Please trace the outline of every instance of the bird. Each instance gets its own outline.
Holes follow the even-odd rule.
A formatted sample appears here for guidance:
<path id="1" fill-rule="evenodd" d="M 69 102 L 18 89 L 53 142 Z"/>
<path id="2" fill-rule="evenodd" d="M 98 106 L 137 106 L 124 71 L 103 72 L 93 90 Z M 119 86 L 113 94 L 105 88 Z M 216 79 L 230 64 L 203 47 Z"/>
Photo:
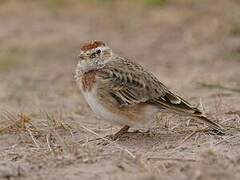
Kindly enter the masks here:
<path id="1" fill-rule="evenodd" d="M 201 110 L 170 90 L 150 72 L 146 70 L 143 66 L 133 61 L 119 55 L 112 50 L 105 42 L 98 40 L 93 40 L 82 44 L 78 58 L 78 63 L 75 72 L 75 80 L 85 100 L 95 114 L 102 119 L 122 127 L 119 131 L 112 135 L 112 139 L 116 140 L 124 134 L 128 132 L 129 128 L 139 124 L 143 124 L 152 120 L 157 113 L 163 112 L 174 113 L 179 115 L 188 116 L 194 119 L 200 120 L 213 130 L 220 134 L 224 134 L 224 129 L 222 125 L 209 119 L 202 110 Z"/>

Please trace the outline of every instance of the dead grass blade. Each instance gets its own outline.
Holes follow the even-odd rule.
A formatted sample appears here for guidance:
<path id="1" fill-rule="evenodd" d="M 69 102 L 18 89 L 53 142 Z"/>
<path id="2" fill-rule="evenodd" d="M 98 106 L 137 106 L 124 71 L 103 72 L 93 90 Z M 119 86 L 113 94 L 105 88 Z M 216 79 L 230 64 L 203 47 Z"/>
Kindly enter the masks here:
<path id="1" fill-rule="evenodd" d="M 48 127 L 49 127 L 51 132 L 53 133 L 57 141 L 60 145 L 61 146 L 64 153 L 67 153 L 71 151 L 69 149 L 68 146 L 65 141 L 56 130 L 56 129 L 60 129 L 69 130 L 69 127 L 66 127 L 63 122 L 59 119 L 55 118 L 54 115 L 50 115 L 48 112 L 44 111 L 44 115 L 45 114 L 48 121 Z M 54 150 L 51 147 L 49 139 L 49 136 L 47 139 L 48 144 L 48 148 L 51 150 Z"/>
<path id="2" fill-rule="evenodd" d="M 37 148 L 40 148 L 40 145 L 39 144 L 32 133 L 32 132 L 28 125 L 26 125 L 26 129 L 29 134 L 29 135 L 31 138 L 33 142 Z"/>
<path id="3" fill-rule="evenodd" d="M 61 113 L 59 112 L 57 117 L 54 115 L 49 114 L 47 111 L 43 111 L 47 119 L 51 126 L 52 126 L 56 129 L 58 129 L 71 130 L 71 126 L 63 121 L 63 118 Z"/>
<path id="4" fill-rule="evenodd" d="M 136 159 L 136 156 L 126 148 L 125 148 L 110 140 L 106 138 L 101 136 L 97 133 L 88 128 L 84 126 L 81 126 L 83 129 L 91 133 L 92 134 L 93 134 L 99 138 L 105 141 L 119 149 L 125 152 L 131 157 L 134 159 Z"/>
<path id="5" fill-rule="evenodd" d="M 178 144 L 175 148 L 170 151 L 169 151 L 166 153 L 164 154 L 169 154 L 173 153 L 180 148 L 181 148 L 184 143 L 193 136 L 197 133 L 204 132 L 209 132 L 209 129 L 197 129 L 195 130 L 188 135 L 179 143 Z"/>
<path id="6" fill-rule="evenodd" d="M 181 146 L 189 139 L 193 136 L 198 132 L 200 131 L 198 130 L 196 130 L 192 132 L 187 136 L 178 144 L 177 148 Z"/>
<path id="7" fill-rule="evenodd" d="M 187 162 L 185 161 L 192 162 L 197 162 L 200 160 L 194 159 L 180 158 L 173 158 L 159 157 L 148 157 L 147 160 L 153 160 L 168 161 L 182 161 Z"/>
<path id="8" fill-rule="evenodd" d="M 240 137 L 240 134 L 234 136 L 228 137 L 222 140 L 217 142 L 218 143 L 213 144 L 216 146 L 228 141 L 235 138 Z"/>
<path id="9" fill-rule="evenodd" d="M 13 131 L 18 132 L 26 131 L 26 126 L 27 124 L 31 124 L 31 118 L 28 116 L 22 113 L 15 115 L 12 113 L 8 111 L 3 111 L 2 113 L 2 117 L 3 117 L 7 120 L 12 122 L 10 124 L 0 128 L 0 133 L 11 132 Z"/>
<path id="10" fill-rule="evenodd" d="M 46 136 L 46 140 L 48 148 L 50 152 L 53 152 L 53 150 L 51 146 L 49 138 L 50 138 L 50 134 L 47 134 Z"/>

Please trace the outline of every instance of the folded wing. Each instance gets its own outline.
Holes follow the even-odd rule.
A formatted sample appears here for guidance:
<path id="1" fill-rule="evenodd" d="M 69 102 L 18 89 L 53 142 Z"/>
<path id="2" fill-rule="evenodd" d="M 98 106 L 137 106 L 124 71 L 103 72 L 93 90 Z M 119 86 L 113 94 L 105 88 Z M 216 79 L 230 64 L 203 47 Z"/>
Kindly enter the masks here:
<path id="1" fill-rule="evenodd" d="M 203 121 L 209 126 L 219 132 L 223 130 L 222 126 L 206 118 L 200 110 L 179 96 L 174 94 L 153 75 L 143 69 L 143 67 L 127 60 L 121 59 L 117 59 L 119 60 L 112 63 L 107 64 L 105 68 L 102 69 L 102 76 L 109 86 L 109 94 L 118 102 L 120 107 L 124 106 L 128 106 L 141 103 L 145 103 L 152 104 L 156 106 L 160 109 L 164 109 L 170 112 L 178 113 L 178 114 L 191 116 L 196 119 Z"/>

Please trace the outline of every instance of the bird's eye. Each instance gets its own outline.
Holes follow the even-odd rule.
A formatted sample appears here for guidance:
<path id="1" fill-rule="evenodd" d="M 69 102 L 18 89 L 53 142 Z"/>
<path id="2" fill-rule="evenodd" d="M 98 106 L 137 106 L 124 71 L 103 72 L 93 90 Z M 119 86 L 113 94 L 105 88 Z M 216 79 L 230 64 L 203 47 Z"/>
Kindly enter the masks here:
<path id="1" fill-rule="evenodd" d="M 99 49 L 95 52 L 98 54 L 102 53 L 101 52 L 101 50 Z"/>

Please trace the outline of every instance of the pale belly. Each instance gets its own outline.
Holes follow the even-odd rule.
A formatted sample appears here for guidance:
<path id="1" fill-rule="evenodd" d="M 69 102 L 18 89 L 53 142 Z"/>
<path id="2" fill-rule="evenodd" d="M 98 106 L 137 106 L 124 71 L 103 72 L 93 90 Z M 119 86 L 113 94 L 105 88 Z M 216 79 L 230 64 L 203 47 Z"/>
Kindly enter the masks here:
<path id="1" fill-rule="evenodd" d="M 95 94 L 96 93 L 90 92 L 84 92 L 83 95 L 86 101 L 92 110 L 96 115 L 102 119 L 107 121 L 112 124 L 119 125 L 127 125 L 133 127 L 142 127 L 149 126 L 155 119 L 156 114 L 160 111 L 159 110 L 151 106 L 144 106 L 144 108 L 141 108 L 141 110 L 137 112 L 131 110 L 132 107 L 129 107 L 126 114 L 126 111 L 122 111 L 121 112 L 120 107 L 109 106 L 111 107 L 105 105 L 105 103 L 101 102 Z M 129 111 L 131 112 L 129 114 L 128 110 Z"/>
<path id="2" fill-rule="evenodd" d="M 125 117 L 122 117 L 122 116 L 116 113 L 114 113 L 99 100 L 96 94 L 97 93 L 93 91 L 91 92 L 82 92 L 83 95 L 86 101 L 90 107 L 93 112 L 99 117 L 110 122 L 111 123 L 121 125 L 128 125 L 130 126 L 135 125 L 132 122 L 128 121 L 129 120 Z"/>

